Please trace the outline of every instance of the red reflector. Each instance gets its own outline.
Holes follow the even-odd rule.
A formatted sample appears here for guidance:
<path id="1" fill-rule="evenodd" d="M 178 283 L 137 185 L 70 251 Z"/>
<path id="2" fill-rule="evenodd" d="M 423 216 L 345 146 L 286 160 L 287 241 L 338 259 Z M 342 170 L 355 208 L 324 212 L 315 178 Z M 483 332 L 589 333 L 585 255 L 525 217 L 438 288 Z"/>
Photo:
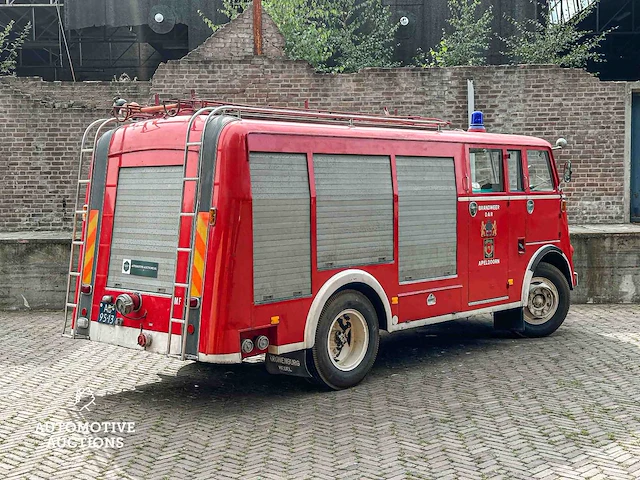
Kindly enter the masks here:
<path id="1" fill-rule="evenodd" d="M 188 334 L 194 334 L 195 330 L 195 329 L 194 325 L 190 324 L 187 326 L 187 330 Z"/>
<path id="2" fill-rule="evenodd" d="M 82 316 L 85 316 L 87 314 L 87 310 L 86 308 L 82 308 L 81 313 Z"/>
<path id="3" fill-rule="evenodd" d="M 90 294 L 92 290 L 92 286 L 88 284 L 82 284 L 81 289 L 80 289 L 83 294 Z"/>

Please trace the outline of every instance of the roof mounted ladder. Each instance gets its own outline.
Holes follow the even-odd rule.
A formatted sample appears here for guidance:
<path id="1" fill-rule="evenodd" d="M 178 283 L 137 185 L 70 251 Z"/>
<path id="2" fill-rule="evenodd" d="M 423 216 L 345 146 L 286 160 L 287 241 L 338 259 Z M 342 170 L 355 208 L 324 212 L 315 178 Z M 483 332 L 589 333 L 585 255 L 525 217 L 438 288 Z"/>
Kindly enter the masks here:
<path id="1" fill-rule="evenodd" d="M 197 110 L 194 114 L 210 112 L 234 114 L 239 117 L 243 116 L 253 118 L 286 121 L 298 121 L 355 126 L 371 126 L 395 128 L 406 128 L 430 130 L 438 130 L 450 126 L 450 122 L 437 118 L 414 116 L 404 116 L 382 115 L 289 108 L 267 107 L 260 107 L 238 104 L 232 105 L 214 101 L 200 100 L 191 100 L 185 101 L 174 101 L 160 105 L 146 106 L 142 107 L 137 104 L 114 106 L 114 115 L 121 121 L 132 119 L 139 120 L 160 117 L 171 117 L 187 111 L 193 112 Z"/>

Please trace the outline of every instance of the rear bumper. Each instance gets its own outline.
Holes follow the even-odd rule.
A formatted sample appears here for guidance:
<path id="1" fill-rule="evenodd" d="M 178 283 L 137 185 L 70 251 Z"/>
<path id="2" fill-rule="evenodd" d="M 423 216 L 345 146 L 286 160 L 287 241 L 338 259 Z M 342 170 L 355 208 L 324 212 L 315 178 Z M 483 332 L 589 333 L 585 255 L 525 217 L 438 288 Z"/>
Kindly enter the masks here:
<path id="1" fill-rule="evenodd" d="M 128 327 L 119 325 L 109 325 L 92 321 L 90 324 L 89 336 L 90 340 L 153 353 L 166 354 L 168 335 L 166 332 L 162 332 L 150 330 L 143 330 L 143 333 L 152 339 L 151 344 L 144 348 L 138 345 L 138 336 L 141 332 L 139 328 Z M 237 353 L 221 354 L 208 354 L 198 353 L 197 360 L 202 362 L 224 364 L 242 363 L 242 355 L 238 352 Z M 181 336 L 174 333 L 171 337 L 171 343 L 170 354 L 175 355 L 179 354 L 181 350 Z M 197 358 L 187 356 L 187 359 L 195 359 Z"/>

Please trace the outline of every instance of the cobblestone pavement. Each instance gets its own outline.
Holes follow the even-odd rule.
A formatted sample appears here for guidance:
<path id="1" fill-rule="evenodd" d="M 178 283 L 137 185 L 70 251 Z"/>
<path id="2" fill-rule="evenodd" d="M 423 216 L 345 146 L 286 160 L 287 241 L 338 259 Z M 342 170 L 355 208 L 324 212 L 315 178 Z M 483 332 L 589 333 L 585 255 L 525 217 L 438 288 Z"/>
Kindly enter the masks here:
<path id="1" fill-rule="evenodd" d="M 493 332 L 488 316 L 384 336 L 375 368 L 359 387 L 339 392 L 325 392 L 301 379 L 267 375 L 262 365 L 220 366 L 183 362 L 133 350 L 59 337 L 61 313 L 0 313 L 0 479 L 42 478 L 215 479 L 327 478 L 366 479 L 387 478 L 527 478 L 640 479 L 640 305 L 628 306 L 574 306 L 565 325 L 550 338 L 530 340 Z M 133 422 L 120 434 L 122 424 L 98 425 L 95 432 L 68 434 L 81 422 Z M 77 404 L 77 389 L 87 388 Z"/>

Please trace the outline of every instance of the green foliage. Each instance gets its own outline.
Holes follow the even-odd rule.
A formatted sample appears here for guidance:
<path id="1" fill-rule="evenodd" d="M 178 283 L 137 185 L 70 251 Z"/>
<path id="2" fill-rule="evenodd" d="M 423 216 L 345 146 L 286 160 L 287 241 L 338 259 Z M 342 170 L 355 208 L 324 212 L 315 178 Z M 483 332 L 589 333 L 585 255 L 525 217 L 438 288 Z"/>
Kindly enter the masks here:
<path id="1" fill-rule="evenodd" d="M 450 31 L 443 30 L 442 38 L 435 49 L 430 49 L 429 53 L 419 52 L 415 59 L 417 64 L 422 67 L 433 66 L 472 66 L 483 65 L 486 61 L 486 53 L 489 48 L 491 37 L 491 26 L 493 19 L 492 6 L 479 13 L 481 5 L 480 0 L 447 0 L 450 12 L 450 17 L 447 21 Z"/>
<path id="2" fill-rule="evenodd" d="M 219 9 L 219 12 L 226 16 L 231 22 L 246 9 L 253 2 L 250 0 L 223 0 L 222 8 Z M 204 15 L 202 11 L 198 9 L 198 13 L 208 27 L 214 32 L 220 29 L 225 24 L 216 24 Z"/>
<path id="3" fill-rule="evenodd" d="M 588 61 L 603 61 L 600 54 L 596 51 L 600 44 L 611 30 L 596 35 L 591 31 L 578 29 L 578 24 L 590 14 L 597 2 L 595 2 L 567 22 L 552 23 L 548 12 L 543 14 L 540 20 L 527 20 L 519 22 L 507 16 L 504 17 L 514 25 L 517 34 L 507 38 L 500 37 L 506 45 L 506 51 L 502 53 L 508 56 L 512 63 L 533 64 L 553 64 L 568 67 L 582 68 L 586 66 Z"/>
<path id="4" fill-rule="evenodd" d="M 394 36 L 399 24 L 391 22 L 391 13 L 389 7 L 382 4 L 381 0 L 319 0 L 317 11 L 323 13 L 319 21 L 325 30 L 328 48 L 331 56 L 325 64 L 317 66 L 317 69 L 334 72 L 353 72 L 365 67 L 393 67 L 399 65 L 393 61 Z"/>
<path id="5" fill-rule="evenodd" d="M 399 25 L 391 23 L 391 13 L 389 7 L 382 4 L 382 0 L 263 0 L 263 8 L 271 16 L 286 40 L 285 50 L 289 58 L 306 60 L 319 71 L 334 72 L 354 72 L 365 67 L 387 67 L 398 66 L 393 62 L 394 36 Z M 251 0 L 223 0 L 223 7 L 220 11 L 232 20 L 251 4 Z M 199 12 L 209 27 L 214 31 L 221 27 L 207 19 Z"/>
<path id="6" fill-rule="evenodd" d="M 31 28 L 31 24 L 29 21 L 21 32 L 16 35 L 13 34 L 13 28 L 15 23 L 12 19 L 0 32 L 0 74 L 5 75 L 11 74 L 15 71 L 17 58 L 19 51 L 24 43 Z"/>
<path id="7" fill-rule="evenodd" d="M 331 31 L 322 24 L 322 20 L 326 14 L 321 3 L 314 0 L 267 0 L 264 5 L 266 10 L 275 22 L 285 39 L 285 48 L 288 57 L 295 60 L 305 60 L 319 70 L 324 70 L 327 63 L 333 55 L 333 51 L 330 45 L 331 37 Z"/>

